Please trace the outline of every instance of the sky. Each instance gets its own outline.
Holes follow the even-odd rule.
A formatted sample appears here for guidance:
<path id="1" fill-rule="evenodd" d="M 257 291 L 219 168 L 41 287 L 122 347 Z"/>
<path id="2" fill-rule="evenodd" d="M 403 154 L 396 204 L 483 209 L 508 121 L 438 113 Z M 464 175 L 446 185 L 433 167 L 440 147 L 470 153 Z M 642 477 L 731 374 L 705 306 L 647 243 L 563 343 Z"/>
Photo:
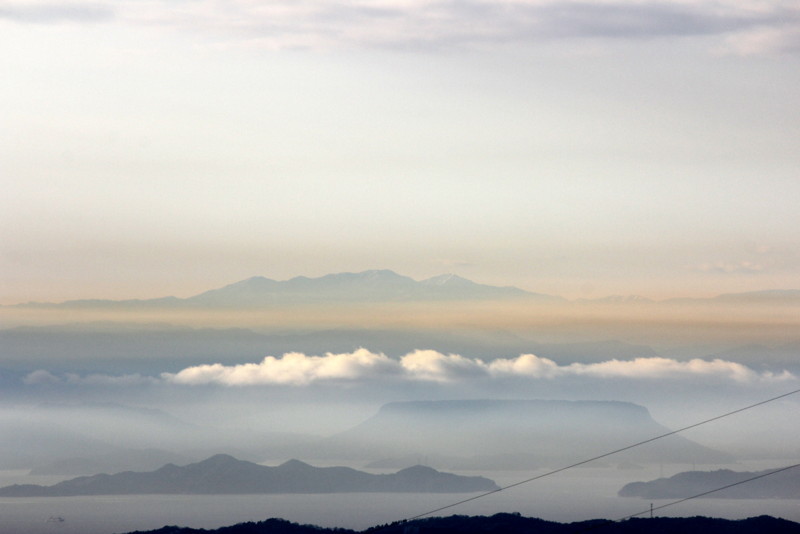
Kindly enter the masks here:
<path id="1" fill-rule="evenodd" d="M 451 271 L 476 281 L 577 298 L 629 293 L 659 298 L 779 288 L 800 288 L 800 97 L 800 9 L 794 1 L 605 0 L 584 2 L 538 0 L 228 1 L 1 1 L 0 9 L 0 233 L 0 305 L 41 299 L 185 297 L 258 274 L 276 279 L 385 268 L 419 279 Z"/>
<path id="2" fill-rule="evenodd" d="M 450 272 L 483 284 L 505 285 L 577 299 L 629 293 L 657 299 L 772 289 L 800 289 L 800 5 L 794 0 L 292 0 L 0 0 L 0 305 L 31 301 L 187 297 L 258 275 L 278 280 L 385 268 L 419 280 Z M 106 442 L 190 450 L 202 435 L 224 437 L 259 454 L 260 432 L 336 433 L 370 418 L 385 402 L 422 399 L 527 398 L 629 401 L 648 407 L 657 422 L 676 428 L 799 388 L 796 306 L 731 306 L 727 300 L 714 307 L 622 306 L 397 303 L 248 310 L 126 311 L 20 308 L 1 309 L 0 427 L 14 432 L 23 406 L 30 416 L 31 445 L 63 418 L 62 404 L 72 410 L 69 423 Z M 791 456 L 797 429 L 785 423 L 798 406 L 793 396 L 691 438 L 751 458 Z M 131 417 L 133 407 L 157 409 L 201 428 L 191 435 Z M 0 449 L 0 464 L 24 451 Z M 53 439 L 54 457 L 71 451 Z"/>

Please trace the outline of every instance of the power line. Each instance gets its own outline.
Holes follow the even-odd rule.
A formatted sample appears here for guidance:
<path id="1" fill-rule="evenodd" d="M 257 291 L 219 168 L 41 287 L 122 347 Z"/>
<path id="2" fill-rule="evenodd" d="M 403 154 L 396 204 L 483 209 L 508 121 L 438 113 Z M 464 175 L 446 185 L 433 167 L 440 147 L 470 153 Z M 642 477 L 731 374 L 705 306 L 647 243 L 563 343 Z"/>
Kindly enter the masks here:
<path id="1" fill-rule="evenodd" d="M 578 462 L 505 486 L 422 513 L 408 518 L 402 521 L 409 521 L 417 519 L 470 502 L 519 486 L 598 460 L 673 435 L 683 432 L 687 430 L 749 410 L 795 394 L 800 393 L 800 388 L 729 412 L 728 412 L 642 441 Z"/>
<path id="2" fill-rule="evenodd" d="M 606 527 L 612 524 L 620 522 L 650 513 L 652 519 L 652 512 L 672 506 L 736 486 L 773 475 L 791 469 L 799 467 L 800 463 L 780 468 L 729 484 L 688 497 L 687 497 L 655 507 L 651 504 L 649 509 L 614 520 L 610 520 L 574 532 L 574 534 L 578 534 Z"/>
<path id="3" fill-rule="evenodd" d="M 799 467 L 800 463 L 780 468 L 742 480 L 688 497 L 683 498 L 675 501 L 651 508 L 647 510 L 626 516 L 621 518 L 614 521 L 619 522 L 672 506 L 716 492 L 763 478 L 788 470 Z"/>

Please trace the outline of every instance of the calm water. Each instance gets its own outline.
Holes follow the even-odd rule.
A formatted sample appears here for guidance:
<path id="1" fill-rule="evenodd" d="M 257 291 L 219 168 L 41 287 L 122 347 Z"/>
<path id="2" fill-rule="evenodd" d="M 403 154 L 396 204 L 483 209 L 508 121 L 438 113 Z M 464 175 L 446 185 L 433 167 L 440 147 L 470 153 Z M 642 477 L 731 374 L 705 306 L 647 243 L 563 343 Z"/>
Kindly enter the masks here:
<path id="1" fill-rule="evenodd" d="M 413 516 L 467 498 L 473 494 L 329 494 L 325 495 L 268 495 L 212 496 L 153 495 L 137 496 L 0 499 L 0 534 L 60 533 L 65 534 L 107 534 L 158 528 L 168 524 L 204 528 L 213 528 L 245 521 L 259 521 L 274 516 L 302 523 L 360 529 Z M 650 501 L 617 497 L 616 493 L 627 481 L 656 479 L 661 473 L 658 469 L 625 471 L 614 469 L 583 468 L 569 471 L 501 492 L 434 514 L 441 515 L 461 514 L 484 515 L 499 512 L 519 512 L 524 515 L 559 521 L 574 521 L 601 517 L 613 519 L 648 510 Z M 702 515 L 731 518 L 741 518 L 765 514 L 800 521 L 800 504 L 795 500 L 750 500 L 698 499 L 659 511 L 657 515 Z M 540 472 L 519 473 L 481 473 L 504 485 L 518 482 Z M 4 485 L 22 481 L 20 474 L 7 473 L 0 481 Z M 62 517 L 64 522 L 47 521 L 52 517 Z M 656 506 L 671 501 L 653 501 Z M 40 479 L 34 483 L 52 483 Z M 663 474 L 668 475 L 687 466 Z"/>

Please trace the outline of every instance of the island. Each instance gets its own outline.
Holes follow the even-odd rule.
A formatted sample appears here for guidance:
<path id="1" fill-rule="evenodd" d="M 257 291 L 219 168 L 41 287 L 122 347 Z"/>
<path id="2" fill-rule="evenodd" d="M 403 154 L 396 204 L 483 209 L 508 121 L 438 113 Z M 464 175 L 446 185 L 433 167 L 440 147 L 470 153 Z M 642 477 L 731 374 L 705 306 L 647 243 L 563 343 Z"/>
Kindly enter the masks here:
<path id="1" fill-rule="evenodd" d="M 69 479 L 50 486 L 16 484 L 0 488 L 0 497 L 43 497 L 103 495 L 164 494 L 243 494 L 298 493 L 406 492 L 433 493 L 459 493 L 493 491 L 499 488 L 491 479 L 477 476 L 463 476 L 440 472 L 429 467 L 418 465 L 390 474 L 373 474 L 346 467 L 315 467 L 297 460 L 291 460 L 275 467 L 271 467 L 237 459 L 229 455 L 219 454 L 202 461 L 183 466 L 169 464 L 150 472 L 125 472 L 114 474 L 100 474 Z"/>

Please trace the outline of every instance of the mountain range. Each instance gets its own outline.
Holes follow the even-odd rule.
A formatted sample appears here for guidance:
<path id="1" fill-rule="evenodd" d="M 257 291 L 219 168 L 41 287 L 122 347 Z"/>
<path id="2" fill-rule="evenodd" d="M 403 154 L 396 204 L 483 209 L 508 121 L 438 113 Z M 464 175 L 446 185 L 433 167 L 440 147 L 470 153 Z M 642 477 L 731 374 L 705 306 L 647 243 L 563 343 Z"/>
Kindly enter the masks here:
<path id="1" fill-rule="evenodd" d="M 16 305 L 22 307 L 47 307 L 94 308 L 118 307 L 169 308 L 175 307 L 202 308 L 254 308 L 293 303 L 429 301 L 520 299 L 531 299 L 545 301 L 562 301 L 561 297 L 529 292 L 515 287 L 502 287 L 480 284 L 452 274 L 446 274 L 419 281 L 396 273 L 390 270 L 371 270 L 357 273 L 335 273 L 316 278 L 300 276 L 284 281 L 278 281 L 261 276 L 256 276 L 216 289 L 210 290 L 184 299 L 171 296 L 153 299 L 115 300 L 84 299 L 55 303 L 32 302 Z"/>
<path id="2" fill-rule="evenodd" d="M 83 308 L 255 308 L 289 304 L 328 303 L 440 301 L 479 300 L 500 300 L 513 299 L 544 303 L 571 302 L 559 296 L 527 291 L 511 286 L 494 286 L 477 283 L 453 274 L 443 274 L 419 281 L 385 269 L 353 273 L 349 272 L 330 274 L 315 278 L 299 276 L 282 282 L 261 276 L 256 276 L 185 298 L 170 296 L 151 299 L 110 300 L 96 299 L 71 300 L 59 303 L 31 302 L 14 305 L 27 308 L 48 307 Z M 684 298 L 655 301 L 637 295 L 618 295 L 593 299 L 580 299 L 574 302 L 580 304 L 623 305 L 649 305 L 657 303 L 688 304 L 704 302 L 794 304 L 800 303 L 800 290 L 766 290 L 722 295 L 708 299 Z"/>
<path id="3" fill-rule="evenodd" d="M 152 472 L 125 472 L 114 474 L 101 474 L 67 480 L 51 486 L 29 485 L 14 485 L 0 488 L 0 497 L 52 497 L 86 495 L 181 494 L 239 494 L 308 493 L 393 492 L 450 493 L 492 491 L 499 488 L 494 482 L 484 477 L 466 477 L 437 471 L 429 467 L 418 465 L 404 469 L 392 474 L 372 474 L 345 467 L 315 467 L 297 460 L 291 460 L 275 467 L 270 467 L 237 459 L 226 454 L 218 454 L 203 461 L 183 466 L 168 464 Z"/>

